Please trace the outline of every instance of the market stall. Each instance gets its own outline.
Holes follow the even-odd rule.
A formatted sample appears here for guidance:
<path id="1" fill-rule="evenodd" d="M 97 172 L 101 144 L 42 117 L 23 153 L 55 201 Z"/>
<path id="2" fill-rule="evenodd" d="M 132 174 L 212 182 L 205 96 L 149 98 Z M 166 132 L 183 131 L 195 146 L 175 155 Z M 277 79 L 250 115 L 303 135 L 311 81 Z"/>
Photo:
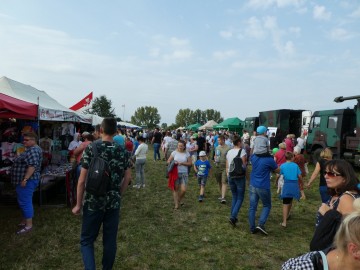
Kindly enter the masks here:
<path id="1" fill-rule="evenodd" d="M 91 125 L 93 120 L 92 116 L 80 114 L 73 111 L 60 104 L 46 93 L 35 88 L 10 79 L 6 77 L 0 77 L 0 138 L 1 146 L 0 182 L 7 181 L 9 168 L 11 167 L 12 161 L 15 157 L 25 150 L 22 144 L 22 134 L 25 132 L 36 132 L 39 136 L 39 145 L 43 151 L 43 167 L 46 172 L 42 174 L 39 190 L 39 202 L 42 203 L 42 191 L 50 189 L 54 182 L 61 181 L 65 187 L 65 179 L 71 168 L 68 157 L 68 147 L 74 136 L 75 132 L 80 130 L 80 126 L 85 125 Z"/>

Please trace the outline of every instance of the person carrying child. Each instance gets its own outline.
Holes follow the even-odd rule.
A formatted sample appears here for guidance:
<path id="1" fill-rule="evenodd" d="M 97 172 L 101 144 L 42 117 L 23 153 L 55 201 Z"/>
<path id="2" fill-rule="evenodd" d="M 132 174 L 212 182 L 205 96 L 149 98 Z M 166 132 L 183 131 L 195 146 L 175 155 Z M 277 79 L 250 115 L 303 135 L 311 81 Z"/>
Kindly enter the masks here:
<path id="1" fill-rule="evenodd" d="M 291 152 L 286 152 L 285 156 L 286 158 L 286 162 L 280 166 L 280 173 L 284 178 L 284 183 L 281 195 L 283 202 L 283 220 L 280 224 L 284 229 L 287 225 L 287 220 L 289 216 L 292 205 L 292 202 L 294 198 L 298 200 L 300 199 L 300 191 L 298 181 L 302 181 L 302 176 L 301 171 L 298 165 L 294 161 L 293 163 L 294 158 L 294 154 Z"/>
<path id="2" fill-rule="evenodd" d="M 207 158 L 206 153 L 205 151 L 200 151 L 199 156 L 200 159 L 196 161 L 194 165 L 194 169 L 197 175 L 198 185 L 199 183 L 200 189 L 200 194 L 198 198 L 198 202 L 202 202 L 204 198 L 204 193 L 207 180 L 209 174 L 211 170 L 211 165 Z"/>

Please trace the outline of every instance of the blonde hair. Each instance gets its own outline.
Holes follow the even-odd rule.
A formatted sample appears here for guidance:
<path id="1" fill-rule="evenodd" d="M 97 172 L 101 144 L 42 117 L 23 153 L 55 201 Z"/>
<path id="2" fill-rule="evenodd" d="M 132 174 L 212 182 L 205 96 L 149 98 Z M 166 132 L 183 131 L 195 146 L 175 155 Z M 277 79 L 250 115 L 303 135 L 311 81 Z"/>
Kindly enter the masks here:
<path id="1" fill-rule="evenodd" d="M 277 146 L 279 146 L 279 148 L 284 149 L 286 149 L 286 144 L 285 143 L 281 143 Z"/>
<path id="2" fill-rule="evenodd" d="M 350 214 L 345 217 L 340 226 L 335 236 L 334 240 L 334 244 L 339 251 L 345 254 L 347 253 L 347 246 L 349 243 L 353 243 L 360 247 L 360 198 L 354 200 L 353 205 L 354 211 Z"/>
<path id="3" fill-rule="evenodd" d="M 320 157 L 324 159 L 332 159 L 333 153 L 330 148 L 326 148 L 322 150 L 320 154 Z"/>

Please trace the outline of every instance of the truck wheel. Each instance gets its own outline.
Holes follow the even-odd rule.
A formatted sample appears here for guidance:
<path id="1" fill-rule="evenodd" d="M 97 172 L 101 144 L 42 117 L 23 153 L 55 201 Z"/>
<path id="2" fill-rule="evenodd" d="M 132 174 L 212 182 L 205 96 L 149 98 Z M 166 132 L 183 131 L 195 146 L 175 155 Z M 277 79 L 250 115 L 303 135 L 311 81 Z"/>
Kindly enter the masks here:
<path id="1" fill-rule="evenodd" d="M 312 155 L 312 162 L 315 166 L 316 164 L 320 159 L 320 154 L 323 149 L 321 148 L 319 148 L 315 150 Z"/>

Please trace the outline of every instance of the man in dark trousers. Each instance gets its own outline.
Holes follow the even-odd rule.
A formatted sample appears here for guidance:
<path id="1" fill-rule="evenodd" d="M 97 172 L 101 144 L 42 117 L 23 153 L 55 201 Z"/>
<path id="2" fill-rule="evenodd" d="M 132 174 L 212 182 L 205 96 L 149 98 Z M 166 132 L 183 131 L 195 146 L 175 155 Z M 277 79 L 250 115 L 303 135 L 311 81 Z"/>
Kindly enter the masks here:
<path id="1" fill-rule="evenodd" d="M 162 141 L 162 137 L 163 137 L 161 133 L 159 132 L 159 128 L 155 128 L 155 131 L 152 140 L 152 142 L 154 150 L 154 161 L 159 160 L 161 160 L 160 153 L 160 148 Z"/>
<path id="2" fill-rule="evenodd" d="M 119 145 L 113 141 L 113 137 L 116 132 L 116 120 L 113 118 L 104 118 L 100 128 L 101 136 L 101 141 L 95 144 L 89 144 L 84 151 L 82 159 L 82 167 L 78 181 L 77 194 L 77 204 L 72 210 L 73 214 L 79 215 L 82 207 L 83 210 L 81 236 L 80 244 L 83 261 L 85 269 L 96 269 L 94 250 L 94 243 L 99 233 L 101 225 L 103 225 L 103 254 L 102 263 L 103 269 L 112 269 L 115 259 L 117 247 L 117 234 L 118 230 L 121 195 L 127 188 L 131 177 L 131 171 L 129 167 L 129 157 L 127 152 L 124 147 Z M 110 169 L 110 178 L 105 196 L 97 196 L 85 191 L 85 183 L 90 163 L 94 156 L 92 147 L 97 147 L 98 155 L 108 162 Z"/>

